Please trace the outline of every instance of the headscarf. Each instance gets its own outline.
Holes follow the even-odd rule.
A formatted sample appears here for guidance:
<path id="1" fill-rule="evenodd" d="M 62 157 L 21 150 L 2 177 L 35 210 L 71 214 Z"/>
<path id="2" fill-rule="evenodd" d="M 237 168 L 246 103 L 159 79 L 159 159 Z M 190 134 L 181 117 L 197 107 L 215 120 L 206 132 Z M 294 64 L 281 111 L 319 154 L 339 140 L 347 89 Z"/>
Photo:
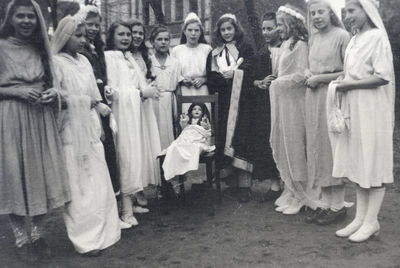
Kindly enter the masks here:
<path id="1" fill-rule="evenodd" d="M 335 19 L 338 23 L 340 25 L 331 24 L 333 25 L 340 28 L 345 29 L 343 22 L 342 22 L 340 14 L 336 11 L 339 11 L 333 7 L 332 2 L 333 1 L 335 0 L 309 0 L 308 5 L 307 17 L 308 29 L 309 35 L 311 36 L 318 31 L 314 26 L 312 20 L 310 12 L 310 7 L 312 4 L 316 4 L 318 3 L 323 4 L 331 10 Z M 332 18 L 331 21 L 332 23 Z"/>
<path id="2" fill-rule="evenodd" d="M 57 87 L 58 84 L 55 78 L 54 68 L 52 59 L 52 55 L 50 51 L 50 46 L 48 37 L 46 24 L 40 7 L 34 0 L 23 0 L 25 1 L 17 0 L 13 0 L 8 4 L 6 13 L 4 21 L 0 28 L 0 38 L 6 38 L 13 34 L 13 26 L 11 25 L 12 13 L 15 12 L 16 7 L 29 2 L 33 7 L 37 17 L 38 23 L 38 30 L 40 35 L 41 47 L 38 48 L 45 50 L 40 52 L 43 56 L 42 60 L 45 68 L 45 72 L 48 72 L 49 77 L 49 81 L 47 81 L 47 87 Z"/>
<path id="3" fill-rule="evenodd" d="M 80 25 L 84 22 L 84 18 L 81 13 L 80 15 L 76 15 L 74 16 L 68 15 L 62 19 L 59 23 L 57 28 L 53 36 L 51 44 L 51 50 L 53 54 L 56 54 L 60 52 L 74 34 L 78 27 Z"/>

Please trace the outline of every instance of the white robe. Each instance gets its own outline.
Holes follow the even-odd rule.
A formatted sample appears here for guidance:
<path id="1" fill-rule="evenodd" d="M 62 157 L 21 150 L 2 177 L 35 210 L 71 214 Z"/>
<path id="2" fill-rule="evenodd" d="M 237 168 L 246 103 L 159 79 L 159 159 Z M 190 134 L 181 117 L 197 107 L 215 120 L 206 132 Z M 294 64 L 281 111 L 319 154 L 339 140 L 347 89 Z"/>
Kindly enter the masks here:
<path id="1" fill-rule="evenodd" d="M 90 99 L 101 100 L 91 65 L 83 55 L 78 54 L 77 59 L 63 52 L 54 57 L 57 77 L 60 81 L 62 93 L 66 95 L 68 109 L 63 111 L 61 136 L 62 136 L 71 191 L 72 201 L 66 207 L 64 214 L 68 235 L 78 253 L 84 253 L 94 250 L 100 250 L 108 247 L 119 241 L 121 233 L 116 200 L 114 194 L 109 173 L 105 159 L 103 145 L 100 140 L 101 132 L 101 122 L 95 110 L 90 108 Z"/>

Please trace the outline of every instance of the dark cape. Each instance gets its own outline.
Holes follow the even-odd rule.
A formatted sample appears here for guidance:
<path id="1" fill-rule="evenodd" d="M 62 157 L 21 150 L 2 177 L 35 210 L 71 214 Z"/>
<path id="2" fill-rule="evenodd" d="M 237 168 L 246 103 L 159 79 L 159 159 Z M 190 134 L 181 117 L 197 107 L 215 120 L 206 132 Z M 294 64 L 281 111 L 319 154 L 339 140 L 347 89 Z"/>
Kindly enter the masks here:
<path id="1" fill-rule="evenodd" d="M 119 175 L 118 170 L 116 152 L 113 137 L 112 131 L 110 127 L 110 116 L 105 117 L 101 116 L 102 125 L 104 133 L 104 140 L 102 141 L 104 146 L 105 156 L 106 161 L 110 175 L 114 192 L 117 193 L 120 189 Z M 92 66 L 99 90 L 102 97 L 102 102 L 108 106 L 105 96 L 104 90 L 104 86 L 107 85 L 107 81 L 106 66 L 105 62 L 104 53 L 101 49 L 92 49 L 89 43 L 87 43 L 84 48 L 81 52 L 89 61 Z"/>

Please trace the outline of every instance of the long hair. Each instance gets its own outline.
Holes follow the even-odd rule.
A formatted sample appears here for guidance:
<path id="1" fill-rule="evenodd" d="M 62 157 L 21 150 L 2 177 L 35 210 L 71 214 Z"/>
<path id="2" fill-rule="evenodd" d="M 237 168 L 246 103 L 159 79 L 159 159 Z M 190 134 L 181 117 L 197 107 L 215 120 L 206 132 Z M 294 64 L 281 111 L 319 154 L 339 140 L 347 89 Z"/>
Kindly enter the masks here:
<path id="1" fill-rule="evenodd" d="M 190 19 L 192 20 L 189 20 L 185 23 L 181 33 L 180 44 L 185 44 L 187 43 L 187 39 L 185 33 L 184 33 L 186 29 L 189 24 L 195 23 L 199 26 L 201 34 L 200 35 L 198 43 L 208 44 L 205 38 L 204 31 L 204 29 L 201 23 L 198 23 L 200 22 L 194 19 Z"/>
<path id="2" fill-rule="evenodd" d="M 244 34 L 243 29 L 239 23 L 231 18 L 227 17 L 222 17 L 224 18 L 221 18 L 217 21 L 216 28 L 214 32 L 214 39 L 218 47 L 227 42 L 222 38 L 221 34 L 220 29 L 223 23 L 228 22 L 232 24 L 235 30 L 235 35 L 233 40 L 237 41 L 236 42 L 236 46 L 239 47 L 243 44 Z"/>
<path id="3" fill-rule="evenodd" d="M 293 50 L 293 49 L 299 40 L 301 41 L 308 42 L 308 32 L 306 28 L 306 25 L 299 19 L 284 12 L 280 11 L 277 13 L 277 17 L 280 17 L 283 21 L 284 24 L 288 31 L 289 37 L 293 37 L 293 41 L 290 45 L 290 49 Z M 295 10 L 300 13 L 302 13 L 296 8 L 290 7 L 290 8 Z"/>
<path id="4" fill-rule="evenodd" d="M 199 106 L 202 110 L 202 117 L 206 116 L 210 122 L 211 124 L 211 120 L 209 111 L 207 107 L 204 103 L 195 102 L 191 104 L 188 110 L 188 115 L 189 119 L 188 124 L 192 124 L 192 119 L 193 119 L 192 115 L 192 111 L 195 106 Z M 196 124 L 200 125 L 201 121 L 201 117 Z"/>
<path id="5" fill-rule="evenodd" d="M 154 76 L 153 76 L 151 71 L 152 63 L 149 54 L 148 48 L 147 48 L 145 43 L 146 39 L 146 30 L 144 26 L 143 22 L 142 22 L 138 20 L 134 19 L 128 22 L 130 29 L 131 29 L 136 26 L 140 26 L 143 28 L 144 36 L 143 42 L 140 45 L 136 50 L 140 52 L 145 63 L 147 70 L 146 75 L 145 73 L 146 79 L 149 79 L 154 80 Z M 133 54 L 134 50 L 134 49 L 132 43 L 130 49 Z"/>
<path id="6" fill-rule="evenodd" d="M 126 22 L 122 21 L 116 21 L 111 24 L 108 30 L 106 38 L 106 45 L 105 50 L 111 50 L 115 49 L 114 40 L 115 30 L 120 26 L 126 27 L 127 28 L 131 31 L 130 25 Z"/>
<path id="7" fill-rule="evenodd" d="M 44 70 L 44 75 L 43 80 L 45 83 L 46 88 L 51 88 L 53 85 L 53 78 L 50 66 L 50 57 L 49 52 L 46 48 L 44 36 L 47 36 L 47 32 L 45 32 L 44 25 L 42 26 L 40 21 L 43 20 L 43 16 L 37 3 L 30 0 L 14 0 L 9 3 L 7 9 L 4 22 L 0 27 L 0 38 L 5 39 L 11 36 L 15 36 L 15 30 L 11 22 L 12 18 L 18 7 L 22 6 L 27 7 L 33 7 L 37 20 L 36 28 L 28 42 L 32 44 L 37 50 L 40 55 Z"/>

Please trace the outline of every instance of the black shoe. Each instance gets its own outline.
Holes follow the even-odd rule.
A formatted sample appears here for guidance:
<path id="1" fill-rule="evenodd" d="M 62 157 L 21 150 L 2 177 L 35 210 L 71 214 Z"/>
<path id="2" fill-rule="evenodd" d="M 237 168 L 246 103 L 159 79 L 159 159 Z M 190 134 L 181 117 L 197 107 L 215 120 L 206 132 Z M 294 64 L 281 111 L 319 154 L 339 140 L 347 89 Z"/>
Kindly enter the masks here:
<path id="1" fill-rule="evenodd" d="M 331 209 L 326 210 L 316 221 L 317 224 L 320 225 L 326 225 L 344 220 L 347 212 L 345 207 L 343 207 L 343 208 L 336 212 L 331 210 Z"/>
<path id="2" fill-rule="evenodd" d="M 250 188 L 239 188 L 239 190 L 238 195 L 239 193 L 238 201 L 241 203 L 246 203 L 250 201 L 251 199 L 251 193 Z"/>
<path id="3" fill-rule="evenodd" d="M 264 196 L 263 194 L 262 200 L 263 202 L 267 202 L 274 201 L 278 198 L 279 198 L 282 193 L 282 190 L 274 191 L 270 189 Z"/>
<path id="4" fill-rule="evenodd" d="M 305 222 L 308 223 L 315 223 L 321 216 L 325 214 L 325 210 L 324 210 L 320 208 L 315 209 L 317 210 L 312 210 L 310 214 L 309 215 L 305 217 Z"/>
<path id="5" fill-rule="evenodd" d="M 43 259 L 47 260 L 51 259 L 52 256 L 50 247 L 49 246 L 46 241 L 42 238 L 40 238 L 35 241 L 32 244 L 34 252 L 37 256 L 39 256 Z"/>

